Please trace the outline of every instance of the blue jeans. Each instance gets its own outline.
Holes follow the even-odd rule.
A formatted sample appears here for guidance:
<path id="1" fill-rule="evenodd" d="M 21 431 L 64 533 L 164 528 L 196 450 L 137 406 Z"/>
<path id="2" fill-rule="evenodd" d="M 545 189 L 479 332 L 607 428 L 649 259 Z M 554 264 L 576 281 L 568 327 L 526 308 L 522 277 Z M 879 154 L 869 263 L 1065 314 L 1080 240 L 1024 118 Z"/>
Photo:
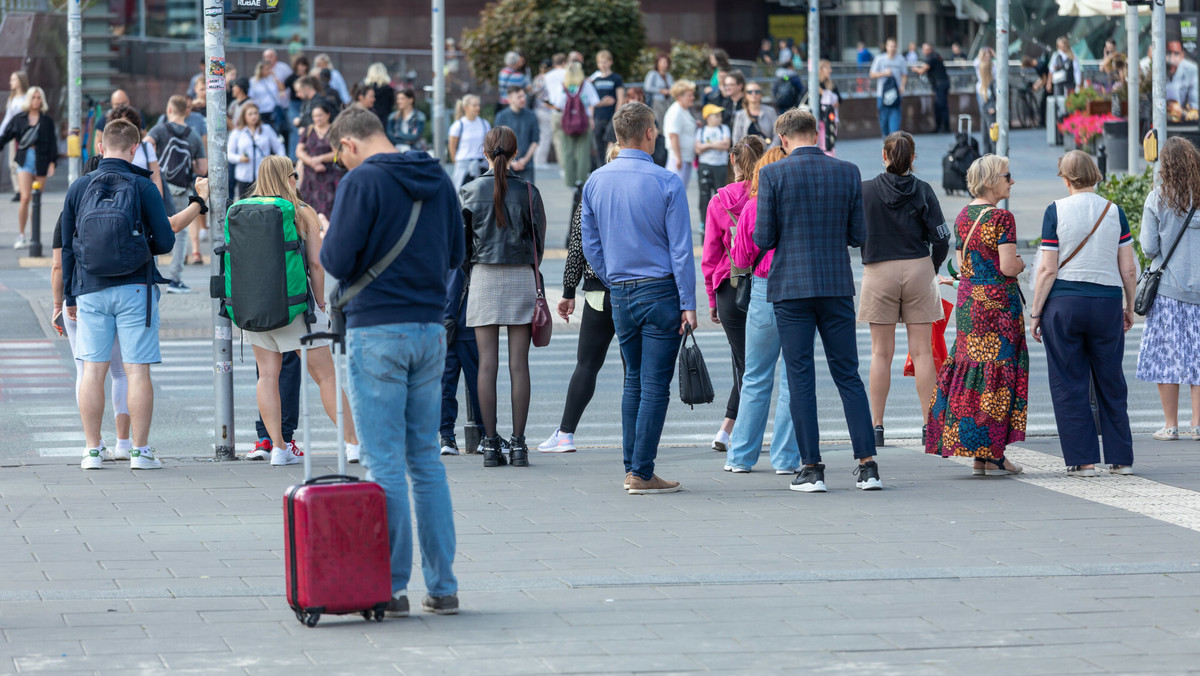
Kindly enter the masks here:
<path id="1" fill-rule="evenodd" d="M 425 586 L 430 595 L 443 596 L 457 593 L 457 582 L 452 570 L 456 544 L 451 497 L 437 439 L 437 426 L 440 415 L 441 376 L 445 357 L 445 333 L 441 323 L 402 323 L 347 329 L 348 369 L 348 395 L 361 445 L 361 459 L 367 479 L 379 483 L 386 492 L 393 592 L 407 589 L 412 567 L 412 527 L 407 480 L 411 476 Z"/>
<path id="2" fill-rule="evenodd" d="M 900 130 L 901 124 L 901 106 L 899 101 L 891 106 L 885 106 L 880 103 L 877 103 L 878 116 L 882 137 L 885 138 L 892 133 Z"/>
<path id="3" fill-rule="evenodd" d="M 853 297 L 845 296 L 808 298 L 775 302 L 774 306 L 791 393 L 791 409 L 803 463 L 807 466 L 821 462 L 815 383 L 814 350 L 815 333 L 820 333 L 830 373 L 839 391 L 856 460 L 875 456 L 875 446 L 868 398 L 858 371 L 858 357 Z"/>
<path id="4" fill-rule="evenodd" d="M 622 439 L 625 471 L 646 480 L 654 476 L 654 464 L 669 402 L 671 380 L 681 342 L 679 331 L 681 324 L 680 300 L 673 277 L 611 287 L 610 295 L 616 332 L 626 367 L 622 403 Z"/>
<path id="5" fill-rule="evenodd" d="M 752 468 L 758 460 L 770 410 L 770 401 L 774 386 L 775 369 L 781 353 L 781 340 L 772 304 L 766 300 L 767 279 L 755 276 L 752 283 L 751 300 L 746 319 L 745 340 L 745 368 L 741 385 L 741 401 L 726 462 L 731 467 Z M 770 450 L 771 465 L 778 470 L 795 470 L 800 464 L 800 455 L 790 409 L 790 396 L 787 369 L 782 369 L 774 423 L 774 435 Z"/>

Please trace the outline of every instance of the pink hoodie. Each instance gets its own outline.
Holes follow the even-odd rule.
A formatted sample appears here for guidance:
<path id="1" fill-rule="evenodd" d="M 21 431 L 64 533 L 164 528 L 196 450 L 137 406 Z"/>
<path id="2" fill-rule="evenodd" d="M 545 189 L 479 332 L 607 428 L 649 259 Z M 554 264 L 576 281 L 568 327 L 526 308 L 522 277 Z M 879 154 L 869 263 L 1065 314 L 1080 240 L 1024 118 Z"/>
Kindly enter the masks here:
<path id="1" fill-rule="evenodd" d="M 730 278 L 731 274 L 730 256 L 733 246 L 732 228 L 735 224 L 735 219 L 740 223 L 740 217 L 747 202 L 747 182 L 736 182 L 721 188 L 708 204 L 705 222 L 705 233 L 702 254 L 701 268 L 709 301 L 710 308 L 716 308 L 716 290 L 722 282 Z M 736 229 L 740 233 L 741 227 Z"/>
<path id="2" fill-rule="evenodd" d="M 732 252 L 733 260 L 739 267 L 748 268 L 754 261 L 760 251 L 753 241 L 753 236 L 757 215 L 757 197 L 748 199 L 742 211 L 740 222 L 740 226 L 737 230 Z M 774 250 L 767 252 L 754 272 L 754 276 L 766 278 L 770 269 Z"/>

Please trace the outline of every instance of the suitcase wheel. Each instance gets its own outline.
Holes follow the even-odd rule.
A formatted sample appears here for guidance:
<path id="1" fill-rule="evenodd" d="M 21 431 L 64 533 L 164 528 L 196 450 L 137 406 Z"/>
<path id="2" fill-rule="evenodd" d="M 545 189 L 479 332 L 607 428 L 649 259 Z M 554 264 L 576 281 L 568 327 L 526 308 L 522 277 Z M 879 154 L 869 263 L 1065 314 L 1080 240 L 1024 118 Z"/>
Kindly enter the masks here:
<path id="1" fill-rule="evenodd" d="M 294 612 L 298 620 L 303 624 L 311 628 L 316 626 L 320 618 L 320 612 L 306 612 L 297 608 Z"/>
<path id="2" fill-rule="evenodd" d="M 370 621 L 373 619 L 377 622 L 382 622 L 385 615 L 384 609 L 380 608 L 376 608 L 372 610 L 364 610 L 360 612 L 365 621 Z"/>

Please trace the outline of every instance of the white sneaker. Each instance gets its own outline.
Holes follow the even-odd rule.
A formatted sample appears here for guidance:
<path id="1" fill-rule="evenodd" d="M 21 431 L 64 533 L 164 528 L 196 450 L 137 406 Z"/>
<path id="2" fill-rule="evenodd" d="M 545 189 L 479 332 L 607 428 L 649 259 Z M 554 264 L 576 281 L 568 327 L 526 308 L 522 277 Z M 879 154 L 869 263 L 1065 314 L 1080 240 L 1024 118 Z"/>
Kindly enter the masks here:
<path id="1" fill-rule="evenodd" d="M 547 440 L 538 446 L 539 451 L 545 453 L 558 453 L 575 452 L 576 448 L 573 437 L 573 433 L 566 433 L 561 431 L 561 429 L 556 429 L 555 433 L 550 436 Z"/>
<path id="2" fill-rule="evenodd" d="M 720 452 L 727 452 L 729 445 L 731 441 L 731 437 L 729 433 L 723 430 L 719 430 L 711 445 L 712 450 Z"/>
<path id="3" fill-rule="evenodd" d="M 29 245 L 29 243 L 23 235 L 18 235 L 15 240 L 13 246 L 14 249 L 18 249 L 27 248 Z"/>
<path id="4" fill-rule="evenodd" d="M 156 458 L 153 448 L 147 448 L 143 449 L 133 449 L 130 454 L 130 469 L 160 469 L 162 465 L 160 460 Z"/>
<path id="5" fill-rule="evenodd" d="M 129 440 L 118 440 L 115 448 L 108 452 L 105 456 L 104 460 L 123 461 L 131 460 L 131 454 L 132 446 Z"/>
<path id="6" fill-rule="evenodd" d="M 202 228 L 200 231 L 198 238 L 199 238 L 199 241 L 208 241 L 209 235 L 209 228 Z"/>
<path id="7" fill-rule="evenodd" d="M 726 464 L 723 469 L 727 472 L 736 473 L 750 473 L 751 471 L 749 468 L 738 466 Z"/>
<path id="8" fill-rule="evenodd" d="M 1165 426 L 1152 434 L 1152 438 L 1159 441 L 1177 441 L 1179 438 L 1177 427 L 1165 427 Z"/>
<path id="9" fill-rule="evenodd" d="M 82 470 L 97 470 L 102 468 L 103 458 L 106 449 L 102 447 L 98 448 L 88 449 L 80 464 Z"/>
<path id="10" fill-rule="evenodd" d="M 346 453 L 347 463 L 356 464 L 360 463 L 360 445 L 346 443 Z"/>
<path id="11" fill-rule="evenodd" d="M 270 463 L 273 466 L 282 466 L 300 463 L 303 454 L 294 443 L 289 442 L 285 448 L 275 447 L 271 450 Z"/>

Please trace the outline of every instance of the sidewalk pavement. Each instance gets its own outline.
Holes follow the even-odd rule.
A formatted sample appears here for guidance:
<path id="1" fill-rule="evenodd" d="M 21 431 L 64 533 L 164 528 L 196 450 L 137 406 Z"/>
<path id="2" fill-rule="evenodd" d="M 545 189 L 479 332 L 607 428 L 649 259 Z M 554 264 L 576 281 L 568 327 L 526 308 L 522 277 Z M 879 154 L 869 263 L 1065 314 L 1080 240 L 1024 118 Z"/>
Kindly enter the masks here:
<path id="1" fill-rule="evenodd" d="M 0 530 L 0 673 L 312 673 L 495 674 L 586 673 L 848 673 L 937 674 L 1194 673 L 1200 648 L 1200 473 L 1195 462 L 1200 442 L 1137 442 L 1137 477 L 1067 478 L 1054 440 L 1037 440 L 1010 449 L 1010 457 L 1028 468 L 1022 476 L 972 478 L 967 464 L 926 456 L 914 447 L 881 449 L 879 459 L 886 490 L 865 494 L 854 489 L 849 448 L 826 446 L 828 495 L 793 493 L 763 458 L 752 474 L 722 473 L 723 457 L 704 448 L 663 449 L 658 470 L 686 490 L 662 496 L 629 496 L 622 491 L 619 449 L 534 457 L 530 469 L 483 469 L 478 456 L 446 457 L 456 511 L 461 614 L 365 622 L 357 616 L 324 617 L 316 628 L 302 627 L 285 604 L 283 583 L 281 495 L 302 471 L 257 463 L 166 460 L 164 470 L 135 473 L 113 462 L 97 473 L 79 470 L 75 459 L 0 463 L 0 502 L 6 515 Z M 416 607 L 422 593 L 418 566 L 409 597 Z M 333 458 L 319 455 L 315 473 L 331 471 Z"/>

